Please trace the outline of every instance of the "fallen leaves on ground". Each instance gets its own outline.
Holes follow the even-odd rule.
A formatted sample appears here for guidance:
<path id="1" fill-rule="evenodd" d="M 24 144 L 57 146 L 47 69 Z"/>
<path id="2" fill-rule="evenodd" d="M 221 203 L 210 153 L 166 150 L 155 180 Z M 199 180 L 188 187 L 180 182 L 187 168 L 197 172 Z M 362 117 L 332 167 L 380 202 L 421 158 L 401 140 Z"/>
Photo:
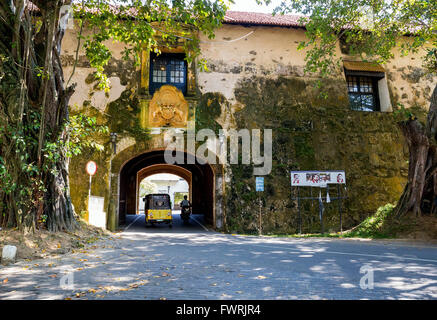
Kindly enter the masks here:
<path id="1" fill-rule="evenodd" d="M 78 248 L 84 247 L 87 239 L 91 238 L 92 240 L 109 238 L 111 235 L 109 231 L 103 231 L 99 228 L 90 225 L 81 221 L 79 223 L 81 227 L 73 232 L 64 232 L 52 233 L 47 230 L 41 230 L 25 236 L 25 241 L 23 241 L 23 235 L 21 231 L 13 229 L 4 229 L 5 232 L 0 232 L 0 243 L 6 242 L 17 247 L 17 261 L 22 260 L 28 262 L 42 258 L 51 257 L 55 257 L 73 250 L 77 251 Z M 89 246 L 96 247 L 96 242 Z M 41 266 L 44 264 L 38 262 Z"/>
<path id="2" fill-rule="evenodd" d="M 108 293 L 112 291 L 117 292 L 117 291 L 122 292 L 129 291 L 137 288 L 148 283 L 150 281 L 146 280 L 141 280 L 140 282 L 132 283 L 128 285 L 129 286 L 125 288 L 121 288 L 106 286 L 104 287 L 100 285 L 97 289 L 91 288 L 86 292 L 76 293 L 74 297 L 79 298 L 83 296 L 87 293 L 95 294 L 96 299 L 97 298 L 102 298 L 106 296 L 101 293 L 105 292 Z"/>

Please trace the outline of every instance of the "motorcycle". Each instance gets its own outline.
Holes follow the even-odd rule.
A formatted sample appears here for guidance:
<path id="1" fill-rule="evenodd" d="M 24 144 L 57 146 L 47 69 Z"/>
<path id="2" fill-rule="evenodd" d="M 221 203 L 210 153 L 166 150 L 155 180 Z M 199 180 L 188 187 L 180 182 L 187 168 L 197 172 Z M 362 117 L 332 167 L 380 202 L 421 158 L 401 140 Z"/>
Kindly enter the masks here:
<path id="1" fill-rule="evenodd" d="M 185 224 L 186 223 L 189 221 L 189 220 L 191 212 L 191 208 L 188 206 L 183 206 L 181 209 L 181 218 Z"/>

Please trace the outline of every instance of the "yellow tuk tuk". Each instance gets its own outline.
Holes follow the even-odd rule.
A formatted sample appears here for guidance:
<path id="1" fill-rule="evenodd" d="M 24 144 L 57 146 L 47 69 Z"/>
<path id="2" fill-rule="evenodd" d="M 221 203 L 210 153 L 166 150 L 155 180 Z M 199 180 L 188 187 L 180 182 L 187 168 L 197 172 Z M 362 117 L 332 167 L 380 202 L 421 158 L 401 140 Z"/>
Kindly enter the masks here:
<path id="1" fill-rule="evenodd" d="M 171 229 L 172 225 L 172 213 L 171 209 L 170 196 L 167 194 L 148 194 L 142 199 L 145 203 L 145 220 L 146 226 L 153 225 L 157 223 L 163 223 L 168 224 Z"/>

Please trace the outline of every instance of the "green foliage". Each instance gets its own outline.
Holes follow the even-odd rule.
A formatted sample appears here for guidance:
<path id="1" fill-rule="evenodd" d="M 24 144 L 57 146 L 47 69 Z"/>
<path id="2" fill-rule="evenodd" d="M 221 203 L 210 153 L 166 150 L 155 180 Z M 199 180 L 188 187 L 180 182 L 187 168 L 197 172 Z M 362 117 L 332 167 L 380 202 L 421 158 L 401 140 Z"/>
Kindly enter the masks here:
<path id="1" fill-rule="evenodd" d="M 432 48 L 429 50 L 428 51 L 424 59 L 424 67 L 431 72 L 437 72 L 437 41 L 435 41 Z"/>
<path id="2" fill-rule="evenodd" d="M 63 76 L 58 59 L 47 58 L 46 53 L 59 52 L 61 40 L 59 6 L 71 4 L 68 0 L 33 1 L 2 2 L 0 6 L 0 161 L 0 225 L 11 224 L 21 229 L 23 225 L 33 228 L 38 221 L 47 221 L 53 231 L 68 229 L 73 225 L 73 209 L 69 200 L 66 166 L 69 157 L 79 154 L 86 148 L 103 149 L 102 145 L 96 141 L 95 136 L 104 136 L 109 130 L 105 127 L 97 125 L 96 119 L 81 115 L 68 119 L 68 99 L 74 91 L 74 86 L 63 88 Z M 79 39 L 84 48 L 91 67 L 95 68 L 95 76 L 98 81 L 98 88 L 107 91 L 111 88 L 104 70 L 113 55 L 106 45 L 112 40 L 125 44 L 123 59 L 133 59 L 138 67 L 140 54 L 144 49 L 159 51 L 159 46 L 184 46 L 187 51 L 187 61 L 192 61 L 200 52 L 198 35 L 202 33 L 211 38 L 215 37 L 213 31 L 220 25 L 227 9 L 223 0 L 194 0 L 178 1 L 156 0 L 81 0 L 73 3 L 75 21 L 80 26 Z M 127 129 L 142 140 L 147 140 L 148 132 L 140 128 L 137 117 L 135 122 Z M 29 15 L 26 7 L 32 5 L 39 15 Z M 84 27 L 92 31 L 82 35 Z"/>
<path id="3" fill-rule="evenodd" d="M 177 204 L 178 204 L 184 200 L 184 198 L 185 194 L 188 198 L 189 194 L 186 192 L 175 192 L 174 197 L 174 203 Z"/>
<path id="4" fill-rule="evenodd" d="M 140 193 L 140 198 L 142 198 L 148 194 L 150 194 L 155 193 L 157 189 L 157 185 L 151 182 L 144 179 L 140 184 L 140 188 L 139 195 Z"/>
<path id="5" fill-rule="evenodd" d="M 398 121 L 405 121 L 416 118 L 415 117 L 414 115 L 411 111 L 411 110 L 404 108 L 406 107 L 402 104 L 398 103 L 398 109 L 393 112 L 395 113 L 393 113 L 395 117 Z"/>
<path id="6" fill-rule="evenodd" d="M 375 214 L 367 218 L 356 227 L 341 234 L 339 233 L 326 233 L 322 234 L 318 233 L 290 234 L 275 234 L 269 235 L 275 237 L 317 238 L 319 237 L 338 238 L 370 238 L 374 239 L 383 238 L 391 238 L 396 236 L 394 230 L 389 230 L 391 229 L 386 227 L 391 224 L 391 220 L 393 217 L 393 210 L 396 206 L 392 204 L 387 204 L 378 208 Z"/>
<path id="7" fill-rule="evenodd" d="M 386 205 L 379 207 L 375 214 L 367 218 L 355 228 L 343 234 L 344 237 L 356 237 L 373 238 L 377 238 L 388 237 L 383 231 L 383 227 L 384 225 L 392 215 L 395 205 L 391 204 L 386 204 Z"/>
<path id="8" fill-rule="evenodd" d="M 57 164 L 61 159 L 64 156 L 68 158 L 81 154 L 85 148 L 100 151 L 104 151 L 104 146 L 97 141 L 96 135 L 109 133 L 108 127 L 103 125 L 98 125 L 95 117 L 90 117 L 80 114 L 71 117 L 65 125 L 66 133 L 63 138 L 53 143 L 48 139 L 43 150 L 43 154 L 46 160 L 44 163 L 44 169 L 51 172 L 53 175 L 57 175 Z"/>
<path id="9" fill-rule="evenodd" d="M 318 72 L 323 76 L 328 76 L 333 72 L 338 71 L 341 58 L 337 56 L 337 44 L 340 39 L 348 46 L 349 54 L 360 56 L 362 60 L 384 63 L 393 58 L 393 48 L 398 47 L 404 55 L 414 52 L 425 53 L 424 60 L 424 65 L 432 71 L 436 72 L 437 60 L 435 46 L 437 35 L 437 2 L 426 0 L 387 0 L 285 0 L 274 10 L 275 14 L 298 13 L 305 15 L 300 22 L 305 23 L 307 40 L 300 43 L 297 49 L 308 49 L 306 56 L 306 72 Z M 409 35 L 408 41 L 400 38 L 405 35 Z"/>
<path id="10" fill-rule="evenodd" d="M 19 103 L 20 91 L 20 86 L 17 82 L 17 70 L 12 58 L 0 52 L 0 168 L 0 223 L 8 210 L 14 209 L 17 219 L 19 225 L 23 220 L 23 215 L 39 201 L 38 191 L 43 191 L 44 187 L 42 182 L 39 178 L 40 170 L 35 160 L 35 156 L 38 144 L 37 136 L 40 126 L 40 113 L 34 109 L 28 109 L 27 112 L 23 112 L 21 120 L 15 110 L 15 106 Z M 14 199 L 14 208 L 7 204 L 7 199 Z"/>
<path id="11" fill-rule="evenodd" d="M 294 138 L 294 145 L 296 158 L 306 158 L 310 159 L 315 156 L 314 155 L 314 149 L 312 145 L 311 137 L 308 133 L 307 135 L 295 135 Z"/>
<path id="12" fill-rule="evenodd" d="M 69 133 L 69 138 L 64 144 L 67 150 L 67 156 L 69 157 L 80 154 L 84 148 L 89 148 L 94 149 L 98 151 L 103 151 L 104 147 L 102 144 L 98 143 L 96 139 L 92 139 L 97 134 L 108 134 L 109 132 L 108 127 L 103 125 L 98 125 L 95 117 L 90 117 L 81 114 L 70 117 L 69 121 L 66 126 Z"/>
<path id="13" fill-rule="evenodd" d="M 125 60 L 133 58 L 136 64 L 140 64 L 140 54 L 145 48 L 159 52 L 159 46 L 164 45 L 168 47 L 183 46 L 187 54 L 186 58 L 189 63 L 200 54 L 198 31 L 204 34 L 210 39 L 214 38 L 214 30 L 220 26 L 227 8 L 224 0 L 188 0 L 184 1 L 150 0 L 146 2 L 139 0 L 88 0 L 78 4 L 74 5 L 75 19 L 82 25 L 86 24 L 93 32 L 87 36 L 82 35 L 78 36 L 85 41 L 86 54 L 92 67 L 96 69 L 95 77 L 99 82 L 99 89 L 109 90 L 109 83 L 103 69 L 108 63 L 112 55 L 105 42 L 110 40 L 126 44 L 122 54 Z M 199 63 L 200 68 L 205 68 L 205 62 L 201 59 Z"/>

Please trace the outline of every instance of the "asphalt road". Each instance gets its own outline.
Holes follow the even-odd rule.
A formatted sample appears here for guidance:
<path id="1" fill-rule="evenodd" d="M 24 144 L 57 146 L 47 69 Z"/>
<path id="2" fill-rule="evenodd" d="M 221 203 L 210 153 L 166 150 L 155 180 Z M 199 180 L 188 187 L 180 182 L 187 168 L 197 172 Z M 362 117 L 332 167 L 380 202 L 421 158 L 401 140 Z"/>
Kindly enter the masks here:
<path id="1" fill-rule="evenodd" d="M 437 299 L 437 246 L 395 241 L 385 241 L 277 238 L 223 234 L 209 231 L 203 225 L 201 216 L 195 216 L 187 226 L 180 221 L 179 215 L 175 214 L 173 228 L 163 225 L 145 228 L 143 215 L 128 217 L 125 230 L 114 239 L 102 241 L 83 250 L 46 260 L 27 262 L 19 262 L 12 266 L 0 267 L 0 299 L 206 299 Z"/>

